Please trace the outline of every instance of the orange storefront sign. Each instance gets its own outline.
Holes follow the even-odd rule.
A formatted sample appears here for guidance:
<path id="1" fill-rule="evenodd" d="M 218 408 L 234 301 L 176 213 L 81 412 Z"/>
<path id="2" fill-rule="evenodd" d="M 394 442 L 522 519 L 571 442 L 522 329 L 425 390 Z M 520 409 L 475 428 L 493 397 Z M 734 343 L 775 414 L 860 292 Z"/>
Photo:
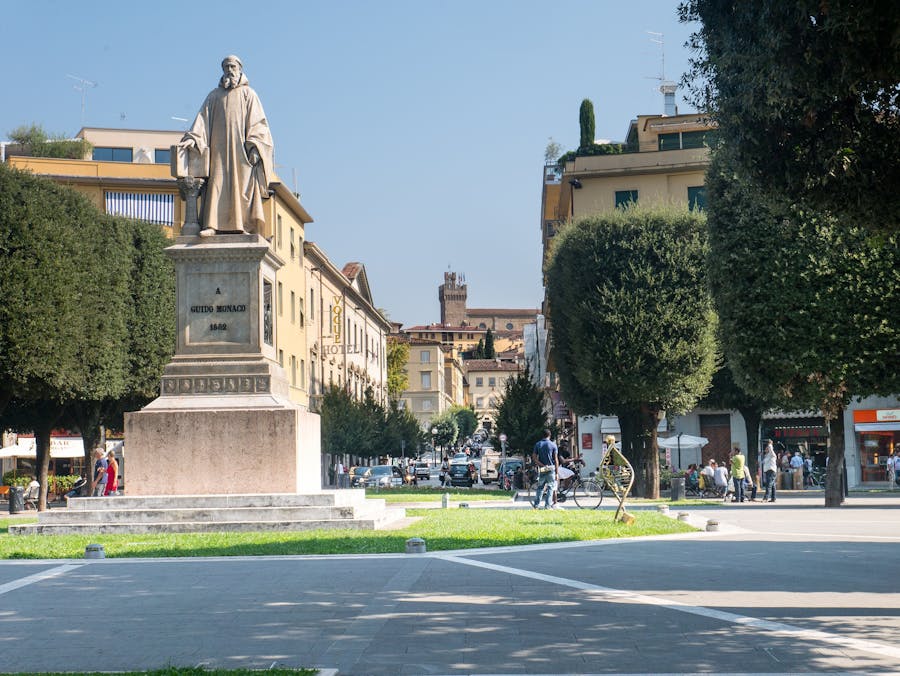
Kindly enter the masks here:
<path id="1" fill-rule="evenodd" d="M 853 411 L 853 417 L 854 423 L 896 422 L 900 420 L 900 409 L 874 409 L 870 410 L 857 410 Z"/>

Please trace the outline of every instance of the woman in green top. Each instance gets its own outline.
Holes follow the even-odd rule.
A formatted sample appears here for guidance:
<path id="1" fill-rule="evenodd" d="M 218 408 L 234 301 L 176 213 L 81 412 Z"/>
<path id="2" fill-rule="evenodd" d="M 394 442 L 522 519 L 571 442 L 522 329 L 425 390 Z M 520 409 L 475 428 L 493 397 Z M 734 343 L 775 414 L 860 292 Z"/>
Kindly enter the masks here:
<path id="1" fill-rule="evenodd" d="M 731 464 L 731 474 L 734 487 L 734 497 L 733 502 L 744 502 L 743 489 L 745 458 L 741 453 L 739 447 L 735 446 L 732 451 Z"/>

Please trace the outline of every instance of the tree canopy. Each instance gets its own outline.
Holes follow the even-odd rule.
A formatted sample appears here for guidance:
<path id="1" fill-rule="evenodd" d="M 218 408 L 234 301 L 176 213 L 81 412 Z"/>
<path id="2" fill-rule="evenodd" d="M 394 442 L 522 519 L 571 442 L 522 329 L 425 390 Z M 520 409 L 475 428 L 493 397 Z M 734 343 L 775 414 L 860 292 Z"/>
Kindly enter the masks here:
<path id="1" fill-rule="evenodd" d="M 592 101 L 586 98 L 581 103 L 579 113 L 580 135 L 580 148 L 588 148 L 594 144 L 595 140 L 595 122 L 594 109 Z"/>
<path id="2" fill-rule="evenodd" d="M 409 355 L 409 343 L 388 336 L 386 343 L 387 378 L 388 395 L 390 400 L 397 401 L 402 393 L 409 387 L 409 380 L 407 366 Z"/>
<path id="3" fill-rule="evenodd" d="M 894 233 L 900 224 L 900 85 L 900 4 L 892 0 L 872 0 L 862 3 L 849 0 L 759 0 L 753 3 L 728 0 L 688 0 L 679 7 L 681 20 L 702 22 L 689 44 L 697 54 L 685 79 L 699 108 L 709 111 L 717 122 L 721 139 L 731 147 L 735 163 L 767 192 L 811 204 L 819 211 L 828 211 L 853 224 Z"/>
<path id="4" fill-rule="evenodd" d="M 716 319 L 707 287 L 706 268 L 707 243 L 704 216 L 687 210 L 630 208 L 570 222 L 556 241 L 547 269 L 547 291 L 554 333 L 553 348 L 564 397 L 578 414 L 616 413 L 623 424 L 623 447 L 635 465 L 638 486 L 649 496 L 658 494 L 658 466 L 656 428 L 660 411 L 682 412 L 690 409 L 707 390 L 716 365 Z"/>
<path id="5" fill-rule="evenodd" d="M 530 373 L 527 369 L 508 378 L 505 382 L 503 392 L 495 404 L 495 431 L 507 434 L 507 444 L 510 453 L 530 453 L 536 443 L 541 439 L 543 431 L 550 426 L 549 416 L 545 406 L 544 393 L 532 380 Z M 493 443 L 499 448 L 499 440 L 494 438 Z"/>
<path id="6" fill-rule="evenodd" d="M 473 408 L 455 404 L 448 409 L 453 415 L 457 423 L 458 431 L 458 435 L 461 440 L 471 436 L 474 432 L 477 426 L 477 419 Z"/>
<path id="7" fill-rule="evenodd" d="M 6 426 L 34 431 L 37 443 L 37 465 L 42 490 L 41 507 L 45 504 L 50 430 L 57 424 L 76 425 L 85 441 L 85 460 L 89 467 L 91 450 L 100 442 L 100 425 L 106 417 L 155 392 L 163 367 L 174 350 L 174 280 L 170 264 L 162 252 L 166 241 L 158 226 L 104 216 L 82 194 L 49 180 L 0 166 L 0 413 Z M 4 405 L 12 399 L 16 405 L 3 412 Z"/>
<path id="8" fill-rule="evenodd" d="M 9 139 L 20 145 L 27 154 L 34 157 L 47 157 L 69 159 L 83 159 L 91 151 L 93 146 L 84 139 L 69 139 L 60 134 L 48 134 L 41 125 L 33 124 L 18 127 L 8 132 Z"/>
<path id="9" fill-rule="evenodd" d="M 321 433 L 323 453 L 338 455 L 348 454 L 359 457 L 378 458 L 384 456 L 398 456 L 407 448 L 411 453 L 421 440 L 421 431 L 413 414 L 407 410 L 399 408 L 395 402 L 389 402 L 387 408 L 376 400 L 371 389 L 367 387 L 362 400 L 356 400 L 343 388 L 332 385 L 324 391 L 321 409 Z"/>
<path id="10" fill-rule="evenodd" d="M 709 171 L 710 284 L 720 316 L 723 349 L 738 385 L 748 393 L 784 407 L 821 409 L 832 426 L 829 467 L 840 467 L 843 459 L 843 410 L 853 396 L 896 393 L 900 388 L 900 329 L 895 316 L 900 297 L 900 237 L 887 235 L 876 243 L 864 229 L 771 194 L 747 176 L 730 151 L 730 145 L 718 148 Z M 829 472 L 826 505 L 839 504 L 839 472 Z"/>

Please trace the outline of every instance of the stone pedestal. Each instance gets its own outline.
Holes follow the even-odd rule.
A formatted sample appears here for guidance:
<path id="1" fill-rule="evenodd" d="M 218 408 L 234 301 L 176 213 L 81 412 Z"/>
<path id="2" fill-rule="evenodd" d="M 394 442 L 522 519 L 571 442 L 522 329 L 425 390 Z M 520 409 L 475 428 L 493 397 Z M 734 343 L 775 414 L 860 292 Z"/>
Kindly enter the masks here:
<path id="1" fill-rule="evenodd" d="M 190 495 L 268 492 L 277 493 L 315 492 L 321 490 L 319 417 L 301 409 L 288 399 L 288 383 L 284 371 L 275 360 L 275 327 L 273 319 L 275 273 L 283 264 L 259 235 L 240 234 L 203 238 L 195 236 L 180 237 L 166 251 L 174 259 L 177 279 L 177 352 L 164 371 L 160 396 L 139 412 L 125 414 L 125 489 L 128 495 Z"/>

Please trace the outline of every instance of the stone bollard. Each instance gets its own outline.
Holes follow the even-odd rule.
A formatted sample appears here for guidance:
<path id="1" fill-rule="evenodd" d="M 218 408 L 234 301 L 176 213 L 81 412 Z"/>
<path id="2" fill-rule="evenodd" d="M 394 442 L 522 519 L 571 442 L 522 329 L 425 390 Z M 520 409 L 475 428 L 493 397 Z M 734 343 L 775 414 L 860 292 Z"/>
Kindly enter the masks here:
<path id="1" fill-rule="evenodd" d="M 669 511 L 669 506 L 665 504 L 661 504 L 657 506 L 658 512 L 664 515 L 667 515 Z"/>
<path id="2" fill-rule="evenodd" d="M 679 521 L 687 522 L 689 519 L 689 513 L 687 512 L 679 512 L 677 517 Z"/>
<path id="3" fill-rule="evenodd" d="M 426 544 L 424 539 L 417 537 L 413 537 L 406 540 L 405 551 L 408 554 L 420 554 L 426 552 Z"/>
<path id="4" fill-rule="evenodd" d="M 105 555 L 104 546 L 97 544 L 90 544 L 86 546 L 84 558 L 87 559 L 105 559 Z"/>
<path id="5" fill-rule="evenodd" d="M 712 519 L 707 521 L 706 527 L 706 531 L 710 532 L 719 531 L 719 521 Z"/>
<path id="6" fill-rule="evenodd" d="M 450 500 L 450 496 L 447 492 L 442 495 L 441 504 L 442 508 L 449 508 Z"/>

